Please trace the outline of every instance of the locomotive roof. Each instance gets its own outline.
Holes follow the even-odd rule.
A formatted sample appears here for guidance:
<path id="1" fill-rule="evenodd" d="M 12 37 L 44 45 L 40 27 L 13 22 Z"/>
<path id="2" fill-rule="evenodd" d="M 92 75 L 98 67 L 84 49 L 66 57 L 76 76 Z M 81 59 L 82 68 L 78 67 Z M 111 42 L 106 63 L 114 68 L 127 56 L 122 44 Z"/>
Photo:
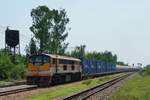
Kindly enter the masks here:
<path id="1" fill-rule="evenodd" d="M 52 58 L 61 59 L 71 60 L 75 61 L 79 61 L 80 63 L 81 60 L 76 58 L 65 56 L 58 55 L 54 54 L 50 54 L 42 53 L 42 55 L 44 55 L 48 56 Z"/>

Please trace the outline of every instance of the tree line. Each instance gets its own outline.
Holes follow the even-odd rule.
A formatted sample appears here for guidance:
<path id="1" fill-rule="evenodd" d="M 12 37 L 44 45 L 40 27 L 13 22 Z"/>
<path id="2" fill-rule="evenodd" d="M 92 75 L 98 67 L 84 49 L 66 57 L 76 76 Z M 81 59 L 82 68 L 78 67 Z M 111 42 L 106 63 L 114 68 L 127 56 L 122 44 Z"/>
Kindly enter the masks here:
<path id="1" fill-rule="evenodd" d="M 112 52 L 111 51 L 107 51 L 107 50 L 103 52 L 99 52 L 95 51 L 91 52 L 85 52 L 85 45 L 80 45 L 82 46 L 77 46 L 73 51 L 69 52 L 66 53 L 67 56 L 75 57 L 81 59 L 97 60 L 99 60 L 109 62 L 116 64 L 117 64 L 117 55 L 116 54 L 112 54 Z"/>

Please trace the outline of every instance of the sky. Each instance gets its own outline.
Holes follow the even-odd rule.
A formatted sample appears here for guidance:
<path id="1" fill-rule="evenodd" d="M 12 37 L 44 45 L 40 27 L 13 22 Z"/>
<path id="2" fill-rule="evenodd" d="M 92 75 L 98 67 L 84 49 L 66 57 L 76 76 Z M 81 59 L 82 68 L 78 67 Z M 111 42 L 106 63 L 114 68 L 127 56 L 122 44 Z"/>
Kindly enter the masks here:
<path id="1" fill-rule="evenodd" d="M 69 32 L 69 35 L 66 41 L 70 43 L 68 47 L 74 47 L 81 44 L 86 44 L 86 51 L 98 51 L 102 52 L 106 50 L 111 51 L 118 56 L 118 60 L 123 61 L 130 64 L 143 63 L 143 65 L 149 64 L 150 53 L 150 46 L 148 45 L 150 37 L 150 5 L 149 7 L 150 1 L 148 0 L 4 0 L 0 2 L 0 44 L 1 42 L 0 48 L 4 48 L 4 44 L 5 30 L 8 25 L 10 29 L 20 30 L 21 53 L 24 53 L 24 48 L 28 43 L 31 37 L 31 33 L 29 28 L 32 24 L 32 19 L 30 15 L 31 10 L 41 5 L 45 5 L 52 9 L 59 9 L 63 8 L 66 9 L 68 17 L 71 19 L 68 25 L 71 29 Z"/>

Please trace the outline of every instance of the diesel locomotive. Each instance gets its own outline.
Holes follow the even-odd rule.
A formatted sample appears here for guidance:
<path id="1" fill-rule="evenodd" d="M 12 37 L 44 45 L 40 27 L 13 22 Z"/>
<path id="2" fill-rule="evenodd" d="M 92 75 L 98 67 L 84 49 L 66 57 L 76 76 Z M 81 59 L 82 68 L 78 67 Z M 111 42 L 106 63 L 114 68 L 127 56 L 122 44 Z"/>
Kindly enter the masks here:
<path id="1" fill-rule="evenodd" d="M 30 56 L 29 58 L 27 73 L 27 84 L 38 85 L 48 85 L 62 83 L 73 81 L 76 81 L 81 79 L 81 74 L 82 70 L 81 66 L 80 62 L 81 63 L 80 59 L 76 59 L 76 58 L 62 56 L 58 55 L 46 54 L 42 53 L 44 54 L 38 54 Z"/>

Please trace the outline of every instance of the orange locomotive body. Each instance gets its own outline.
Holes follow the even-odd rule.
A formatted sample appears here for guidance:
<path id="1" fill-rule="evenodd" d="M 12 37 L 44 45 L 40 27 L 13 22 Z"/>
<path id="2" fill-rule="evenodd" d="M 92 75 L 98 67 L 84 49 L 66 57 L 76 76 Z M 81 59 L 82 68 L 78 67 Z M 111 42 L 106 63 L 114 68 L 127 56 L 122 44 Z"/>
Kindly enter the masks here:
<path id="1" fill-rule="evenodd" d="M 76 59 L 76 58 L 62 56 L 58 55 L 48 54 L 36 54 L 38 55 L 33 55 L 29 57 L 28 67 L 27 76 L 27 84 L 32 85 L 47 85 L 63 83 L 67 82 L 76 81 L 81 79 L 81 74 L 82 70 L 81 66 L 80 62 L 81 63 L 80 59 Z"/>

